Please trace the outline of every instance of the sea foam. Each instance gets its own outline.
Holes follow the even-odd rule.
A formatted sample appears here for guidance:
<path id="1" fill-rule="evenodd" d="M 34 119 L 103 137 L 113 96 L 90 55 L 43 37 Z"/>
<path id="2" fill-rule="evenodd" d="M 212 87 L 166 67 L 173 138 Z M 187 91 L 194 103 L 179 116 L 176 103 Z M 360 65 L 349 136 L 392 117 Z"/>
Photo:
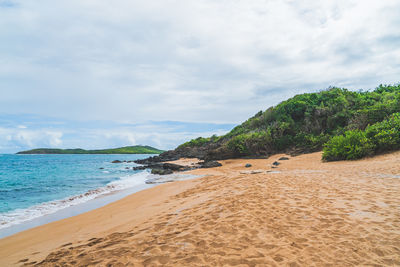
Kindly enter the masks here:
<path id="1" fill-rule="evenodd" d="M 23 209 L 18 209 L 3 213 L 0 214 L 0 229 L 2 229 L 29 221 L 43 216 L 51 214 L 66 208 L 84 203 L 96 198 L 112 193 L 145 184 L 147 179 L 152 176 L 147 170 L 130 175 L 123 176 L 118 180 L 113 181 L 102 187 L 88 191 L 82 194 L 72 196 L 62 199 L 42 203 Z"/>

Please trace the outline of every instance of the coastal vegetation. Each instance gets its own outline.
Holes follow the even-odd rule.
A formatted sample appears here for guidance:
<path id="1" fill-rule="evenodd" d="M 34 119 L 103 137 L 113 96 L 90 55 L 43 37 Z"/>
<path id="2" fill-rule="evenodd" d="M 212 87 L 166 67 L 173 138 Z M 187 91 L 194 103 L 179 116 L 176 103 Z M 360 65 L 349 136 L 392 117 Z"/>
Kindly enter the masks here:
<path id="1" fill-rule="evenodd" d="M 308 93 L 297 95 L 275 106 L 259 112 L 252 117 L 223 136 L 214 136 L 207 138 L 199 137 L 183 144 L 176 149 L 178 150 L 198 149 L 207 151 L 205 158 L 255 157 L 266 156 L 279 152 L 294 153 L 305 153 L 323 150 L 323 159 L 329 161 L 347 159 L 355 159 L 400 148 L 400 121 L 399 117 L 400 107 L 400 84 L 395 85 L 381 85 L 371 91 L 351 91 L 344 88 L 333 87 L 314 93 Z"/>
<path id="2" fill-rule="evenodd" d="M 367 156 L 384 152 L 400 149 L 400 113 L 394 113 L 389 119 L 379 122 L 367 127 L 364 131 L 358 130 L 351 130 L 347 131 L 342 135 L 332 137 L 324 146 L 323 153 L 323 159 L 328 161 L 335 160 L 343 160 L 358 159 Z"/>
<path id="3" fill-rule="evenodd" d="M 93 150 L 86 150 L 78 148 L 76 149 L 68 149 L 46 148 L 41 148 L 25 151 L 18 152 L 17 154 L 159 154 L 165 151 L 154 148 L 150 146 L 142 146 L 138 145 L 136 146 L 129 146 L 118 148 L 109 149 Z"/>

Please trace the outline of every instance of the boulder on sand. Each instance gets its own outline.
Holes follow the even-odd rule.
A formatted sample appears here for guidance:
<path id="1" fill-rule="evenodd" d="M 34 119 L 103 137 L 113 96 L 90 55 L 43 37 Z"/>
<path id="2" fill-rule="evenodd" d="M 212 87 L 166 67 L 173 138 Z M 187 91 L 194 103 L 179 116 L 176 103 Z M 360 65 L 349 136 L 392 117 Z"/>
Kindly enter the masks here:
<path id="1" fill-rule="evenodd" d="M 219 167 L 223 165 L 217 161 L 211 160 L 212 161 L 207 161 L 199 162 L 199 163 L 202 169 L 203 168 L 208 168 Z"/>
<path id="2" fill-rule="evenodd" d="M 163 169 L 169 169 L 175 171 L 180 171 L 186 168 L 185 167 L 185 166 L 180 165 L 171 163 L 165 163 L 162 165 Z"/>

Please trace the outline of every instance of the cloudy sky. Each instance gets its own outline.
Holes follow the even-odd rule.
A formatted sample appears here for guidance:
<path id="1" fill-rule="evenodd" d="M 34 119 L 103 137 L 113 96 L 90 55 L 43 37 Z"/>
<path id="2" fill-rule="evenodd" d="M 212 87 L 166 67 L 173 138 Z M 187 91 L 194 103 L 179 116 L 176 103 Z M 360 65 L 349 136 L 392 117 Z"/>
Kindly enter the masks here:
<path id="1" fill-rule="evenodd" d="M 125 0 L 71 0 L 65 1 L 43 0 L 0 0 L 0 153 L 11 152 L 33 147 L 72 147 L 99 148 L 138 144 L 147 144 L 167 149 L 198 135 L 222 134 L 254 114 L 298 93 L 312 92 L 332 86 L 346 87 L 353 90 L 373 88 L 380 84 L 400 83 L 400 0 L 348 0 L 344 1 L 258 0 L 151 0 L 147 1 Z"/>

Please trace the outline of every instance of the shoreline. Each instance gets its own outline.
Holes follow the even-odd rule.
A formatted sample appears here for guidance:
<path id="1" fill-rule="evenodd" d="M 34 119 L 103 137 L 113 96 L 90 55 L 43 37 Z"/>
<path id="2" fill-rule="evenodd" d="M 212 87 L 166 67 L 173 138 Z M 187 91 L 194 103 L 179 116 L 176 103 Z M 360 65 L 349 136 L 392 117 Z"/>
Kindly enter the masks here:
<path id="1" fill-rule="evenodd" d="M 21 155 L 3 154 L 3 159 L 0 168 L 0 182 L 2 203 L 0 203 L 0 238 L 18 230 L 12 230 L 11 227 L 17 229 L 23 224 L 30 224 L 34 226 L 56 220 L 68 215 L 52 215 L 62 210 L 81 205 L 86 206 L 86 202 L 97 199 L 101 196 L 106 196 L 114 192 L 132 188 L 138 185 L 145 184 L 146 178 L 150 174 L 148 170 L 138 171 L 132 170 L 133 160 L 144 157 L 146 155 L 117 155 L 124 160 L 128 162 L 118 165 L 110 163 L 115 159 L 115 155 Z M 69 216 L 78 214 L 80 211 L 73 210 Z M 94 208 L 101 205 L 93 204 Z M 55 217 L 47 219 L 41 217 Z M 28 226 L 20 228 L 25 230 Z M 86 207 L 85 211 L 90 210 Z M 37 222 L 29 222 L 33 220 Z"/>
<path id="2" fill-rule="evenodd" d="M 41 264 L 45 266 L 59 265 L 105 265 L 110 264 L 165 265 L 170 266 L 183 265 L 190 266 L 235 264 L 308 266 L 312 264 L 321 265 L 400 265 L 400 231 L 399 227 L 400 187 L 400 151 L 371 158 L 355 161 L 322 163 L 319 152 L 289 158 L 274 169 L 272 163 L 284 155 L 275 155 L 267 159 L 237 159 L 221 161 L 222 167 L 207 169 L 197 169 L 186 173 L 208 176 L 201 178 L 162 184 L 135 193 L 97 209 L 72 217 L 44 225 L 0 239 L 0 265 Z M 250 168 L 243 167 L 248 163 L 252 164 Z"/>
<path id="3" fill-rule="evenodd" d="M 176 173 L 162 176 L 156 175 L 143 171 L 144 172 L 133 174 L 137 176 L 146 175 L 145 179 L 145 183 L 126 188 L 107 192 L 97 195 L 93 198 L 83 202 L 64 207 L 54 211 L 34 218 L 28 219 L 18 223 L 14 223 L 9 226 L 0 229 L 0 239 L 10 236 L 29 229 L 78 215 L 97 209 L 135 193 L 147 189 L 151 188 L 160 184 L 190 179 L 195 179 L 201 177 L 183 173 Z M 74 199 L 82 196 L 102 189 L 101 187 L 97 189 L 91 190 L 83 194 L 66 198 Z M 55 200 L 51 202 L 62 202 L 66 200 Z M 39 206 L 51 203 L 47 202 L 36 205 Z"/>
<path id="4" fill-rule="evenodd" d="M 143 190 L 153 187 L 155 185 L 149 184 L 144 184 L 140 185 L 137 185 L 130 188 L 109 192 L 103 195 L 96 196 L 96 197 L 85 202 L 63 208 L 60 209 L 52 213 L 47 214 L 15 224 L 9 226 L 0 230 L 0 239 L 16 234 L 20 232 L 24 231 L 50 223 L 71 217 L 91 211 L 109 204 L 130 195 Z"/>
<path id="5" fill-rule="evenodd" d="M 162 211 L 161 202 L 164 198 L 180 192 L 194 185 L 200 179 L 189 179 L 191 180 L 178 181 L 171 183 L 158 184 L 147 189 L 142 190 L 110 203 L 102 207 L 77 215 L 32 228 L 0 239 L 0 265 L 6 265 L 4 266 L 23 264 L 17 260 L 23 255 L 29 255 L 35 259 L 40 258 L 46 255 L 53 249 L 71 241 L 80 242 L 98 235 L 104 234 L 111 230 L 115 230 L 120 227 L 124 228 L 135 226 L 152 216 L 147 213 L 139 214 L 133 218 L 127 216 L 122 220 L 114 221 L 112 218 L 117 215 L 125 214 L 129 213 L 129 207 L 132 202 L 135 208 L 142 207 L 146 207 L 150 213 L 156 213 Z M 179 183 L 180 189 L 174 186 Z M 159 204 L 154 207 L 155 203 Z"/>

